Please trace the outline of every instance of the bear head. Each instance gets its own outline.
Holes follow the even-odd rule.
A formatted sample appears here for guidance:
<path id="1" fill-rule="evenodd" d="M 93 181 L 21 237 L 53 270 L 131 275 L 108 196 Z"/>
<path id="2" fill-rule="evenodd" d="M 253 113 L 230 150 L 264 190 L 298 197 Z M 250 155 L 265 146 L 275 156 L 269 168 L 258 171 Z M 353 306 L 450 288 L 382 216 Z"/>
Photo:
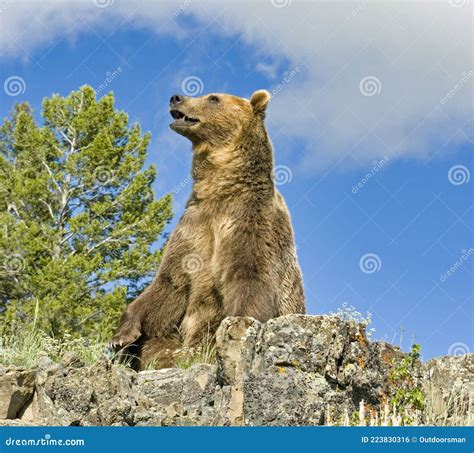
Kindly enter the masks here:
<path id="1" fill-rule="evenodd" d="M 221 146 L 226 146 L 236 142 L 241 135 L 242 131 L 252 129 L 253 124 L 262 124 L 270 96 L 267 90 L 258 90 L 251 96 L 250 100 L 233 95 L 217 93 L 194 98 L 181 95 L 173 95 L 170 100 L 170 113 L 174 120 L 170 125 L 171 129 L 189 139 L 196 146 L 202 145 Z"/>

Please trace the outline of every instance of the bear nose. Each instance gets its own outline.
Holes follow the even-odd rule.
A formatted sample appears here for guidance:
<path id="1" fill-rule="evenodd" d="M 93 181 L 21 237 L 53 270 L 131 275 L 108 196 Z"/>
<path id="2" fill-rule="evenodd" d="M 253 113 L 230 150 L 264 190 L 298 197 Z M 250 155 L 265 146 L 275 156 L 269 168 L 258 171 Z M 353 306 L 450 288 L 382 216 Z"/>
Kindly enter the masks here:
<path id="1" fill-rule="evenodd" d="M 183 100 L 183 96 L 182 96 L 175 94 L 176 95 L 172 95 L 170 99 L 170 104 L 178 104 L 182 102 Z"/>

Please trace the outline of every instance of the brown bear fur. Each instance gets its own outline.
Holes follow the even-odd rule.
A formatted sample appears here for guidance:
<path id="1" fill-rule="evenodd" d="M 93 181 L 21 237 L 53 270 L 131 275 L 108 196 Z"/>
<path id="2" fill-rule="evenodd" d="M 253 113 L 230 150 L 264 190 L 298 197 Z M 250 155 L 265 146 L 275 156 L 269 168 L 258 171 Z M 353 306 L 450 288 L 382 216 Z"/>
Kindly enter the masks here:
<path id="1" fill-rule="evenodd" d="M 282 315 L 305 312 L 302 278 L 296 255 L 290 216 L 283 198 L 275 187 L 273 179 L 273 149 L 264 125 L 265 112 L 270 96 L 267 91 L 261 90 L 254 93 L 250 100 L 226 94 L 214 94 L 197 98 L 172 96 L 170 110 L 175 120 L 169 127 L 191 140 L 193 147 L 192 173 L 194 184 L 186 209 L 168 243 L 157 275 L 143 293 L 126 308 L 116 334 L 111 341 L 111 347 L 118 349 L 125 347 L 128 352 L 139 358 L 134 367 L 143 368 L 149 363 L 158 360 L 160 366 L 168 366 L 167 352 L 183 344 L 188 347 L 196 345 L 208 331 L 213 333 L 226 316 L 250 316 L 263 322 Z"/>

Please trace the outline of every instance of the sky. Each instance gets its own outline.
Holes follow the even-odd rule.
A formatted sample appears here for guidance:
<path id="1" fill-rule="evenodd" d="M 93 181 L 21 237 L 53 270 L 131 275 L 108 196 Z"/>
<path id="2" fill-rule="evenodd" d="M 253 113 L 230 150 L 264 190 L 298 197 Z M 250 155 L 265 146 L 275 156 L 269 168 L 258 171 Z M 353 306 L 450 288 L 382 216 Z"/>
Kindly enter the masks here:
<path id="1" fill-rule="evenodd" d="M 275 150 L 275 182 L 287 201 L 292 217 L 309 314 L 329 314 L 347 303 L 364 315 L 372 313 L 373 340 L 389 341 L 408 351 L 413 342 L 421 343 L 423 358 L 473 352 L 474 211 L 473 206 L 474 164 L 472 3 L 466 0 L 400 2 L 396 1 L 307 2 L 294 0 L 229 1 L 71 0 L 4 0 L 0 5 L 0 116 L 7 116 L 15 102 L 28 101 L 39 113 L 42 99 L 54 93 L 65 95 L 85 84 L 93 85 L 99 97 L 113 90 L 117 106 L 153 134 L 147 164 L 156 163 L 159 172 L 154 188 L 156 196 L 173 193 L 175 218 L 167 230 L 171 231 L 182 213 L 190 190 L 191 143 L 169 130 L 168 100 L 172 94 L 202 95 L 213 92 L 226 92 L 248 98 L 255 90 L 265 88 L 272 93 L 266 122 Z"/>

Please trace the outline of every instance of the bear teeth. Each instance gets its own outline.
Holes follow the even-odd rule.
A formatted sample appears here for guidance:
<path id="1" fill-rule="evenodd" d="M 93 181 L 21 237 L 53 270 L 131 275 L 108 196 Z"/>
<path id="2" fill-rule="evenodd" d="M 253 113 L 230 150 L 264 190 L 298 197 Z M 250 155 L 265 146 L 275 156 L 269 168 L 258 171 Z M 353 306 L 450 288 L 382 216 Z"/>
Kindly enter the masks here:
<path id="1" fill-rule="evenodd" d="M 200 120 L 193 118 L 187 117 L 186 115 L 179 111 L 174 109 L 170 111 L 171 116 L 176 120 L 183 120 L 187 122 L 194 123 L 200 122 L 198 121 Z"/>
<path id="2" fill-rule="evenodd" d="M 173 118 L 174 119 L 176 120 L 184 118 L 186 116 L 183 113 L 177 110 L 171 110 L 170 113 Z"/>

